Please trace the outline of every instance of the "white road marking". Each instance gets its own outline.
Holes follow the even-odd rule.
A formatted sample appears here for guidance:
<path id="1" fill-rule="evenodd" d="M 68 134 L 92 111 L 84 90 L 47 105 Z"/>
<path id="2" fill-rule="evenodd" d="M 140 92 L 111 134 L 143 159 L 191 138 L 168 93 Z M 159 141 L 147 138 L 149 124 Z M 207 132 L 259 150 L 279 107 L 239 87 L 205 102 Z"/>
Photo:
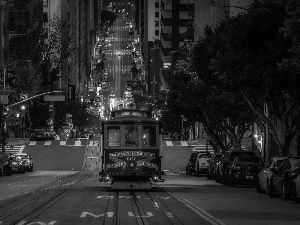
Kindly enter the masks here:
<path id="1" fill-rule="evenodd" d="M 135 217 L 151 217 L 154 215 L 150 212 L 146 212 L 147 214 L 147 216 L 136 216 L 132 213 L 134 212 L 128 212 L 128 216 Z"/>
<path id="2" fill-rule="evenodd" d="M 87 212 L 83 212 L 80 217 L 86 217 L 87 215 L 95 217 L 102 217 L 106 215 L 107 214 L 108 217 L 113 217 L 114 213 L 115 212 L 106 212 L 108 213 L 97 215 Z"/>
<path id="3" fill-rule="evenodd" d="M 221 221 L 210 214 L 196 205 L 183 198 L 176 194 L 168 190 L 167 190 L 169 194 L 176 198 L 176 199 L 184 204 L 189 208 L 195 212 L 197 214 L 208 222 L 213 225 L 227 225 Z"/>
<path id="4" fill-rule="evenodd" d="M 169 217 L 174 217 L 172 213 L 170 212 L 166 212 L 166 215 Z"/>
<path id="5" fill-rule="evenodd" d="M 22 187 L 27 187 L 29 185 L 14 185 L 16 186 L 12 186 L 9 188 Z"/>
<path id="6" fill-rule="evenodd" d="M 113 196 L 99 196 L 96 198 L 101 198 L 106 199 L 110 198 L 113 199 L 115 197 Z"/>

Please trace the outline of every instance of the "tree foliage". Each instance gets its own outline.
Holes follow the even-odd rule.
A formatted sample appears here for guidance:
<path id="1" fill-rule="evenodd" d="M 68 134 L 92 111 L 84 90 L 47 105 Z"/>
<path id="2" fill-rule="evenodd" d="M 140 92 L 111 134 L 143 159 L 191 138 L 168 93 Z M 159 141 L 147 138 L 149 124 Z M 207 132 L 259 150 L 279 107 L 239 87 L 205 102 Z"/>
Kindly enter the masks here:
<path id="1" fill-rule="evenodd" d="M 214 30 L 209 27 L 205 28 L 205 35 L 196 42 L 189 57 L 184 60 L 180 60 L 174 70 L 174 79 L 170 86 L 168 101 L 168 106 L 189 118 L 203 122 L 206 131 L 216 144 L 223 149 L 222 142 L 222 137 L 225 133 L 233 146 L 239 147 L 242 136 L 248 126 L 258 118 L 268 125 L 276 141 L 283 149 L 282 154 L 286 155 L 292 139 L 300 127 L 299 120 L 300 116 L 299 111 L 299 32 L 299 2 L 295 0 L 289 1 L 278 0 L 274 1 L 268 0 L 259 0 L 254 2 L 245 12 L 221 21 Z M 264 106 L 267 102 L 271 114 L 281 120 L 283 129 L 280 134 L 271 119 L 264 114 Z M 238 133 L 234 129 L 238 127 Z"/>
<path id="2" fill-rule="evenodd" d="M 56 130 L 66 123 L 66 114 L 72 114 L 72 119 L 74 128 L 75 127 L 83 127 L 90 126 L 88 127 L 99 126 L 100 122 L 99 117 L 95 116 L 88 112 L 88 108 L 89 108 L 88 104 L 79 102 L 77 101 L 68 101 L 64 102 L 55 102 L 54 105 L 55 112 L 54 121 L 54 129 Z"/>

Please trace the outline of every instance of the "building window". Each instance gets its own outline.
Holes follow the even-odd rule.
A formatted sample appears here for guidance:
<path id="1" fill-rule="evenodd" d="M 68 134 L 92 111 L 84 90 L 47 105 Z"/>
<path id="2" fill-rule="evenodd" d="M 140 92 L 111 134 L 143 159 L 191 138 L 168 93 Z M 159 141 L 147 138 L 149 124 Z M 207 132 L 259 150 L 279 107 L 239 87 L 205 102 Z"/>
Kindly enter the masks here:
<path id="1" fill-rule="evenodd" d="M 148 126 L 150 127 L 146 126 L 148 127 L 143 127 L 143 146 L 156 146 L 156 127 L 154 126 Z"/>
<path id="2" fill-rule="evenodd" d="M 166 11 L 172 11 L 172 4 L 168 3 L 164 3 L 166 4 L 163 4 L 163 9 Z"/>
<path id="3" fill-rule="evenodd" d="M 159 30 L 155 30 L 155 36 L 159 36 Z"/>
<path id="4" fill-rule="evenodd" d="M 155 2 L 155 8 L 159 8 L 159 2 Z"/>
<path id="5" fill-rule="evenodd" d="M 121 146 L 120 128 L 119 126 L 118 126 L 114 127 L 108 127 L 107 130 L 107 141 L 108 147 L 117 147 Z"/>
<path id="6" fill-rule="evenodd" d="M 155 17 L 159 17 L 159 12 L 155 12 Z"/>
<path id="7" fill-rule="evenodd" d="M 159 27 L 159 21 L 155 21 L 155 27 Z"/>
<path id="8" fill-rule="evenodd" d="M 43 13 L 43 23 L 47 23 L 48 21 L 48 13 Z"/>

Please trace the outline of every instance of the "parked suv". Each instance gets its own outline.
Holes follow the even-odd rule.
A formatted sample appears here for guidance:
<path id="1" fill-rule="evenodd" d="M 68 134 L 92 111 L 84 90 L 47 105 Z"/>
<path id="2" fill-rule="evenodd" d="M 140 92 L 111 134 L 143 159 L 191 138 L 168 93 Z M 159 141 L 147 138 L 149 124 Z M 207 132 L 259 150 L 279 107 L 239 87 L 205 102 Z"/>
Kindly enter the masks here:
<path id="1" fill-rule="evenodd" d="M 0 176 L 4 176 L 2 175 L 5 174 L 8 176 L 12 174 L 12 162 L 11 162 L 9 153 L 5 152 L 0 152 Z"/>
<path id="2" fill-rule="evenodd" d="M 294 182 L 294 180 L 297 176 L 299 172 L 300 164 L 300 158 L 296 157 L 289 157 L 284 160 L 284 161 L 280 166 L 280 167 L 270 169 L 273 173 L 270 180 L 269 194 L 272 198 L 280 196 L 285 200 L 291 199 L 292 195 L 293 188 Z"/>
<path id="3" fill-rule="evenodd" d="M 228 183 L 229 179 L 229 171 L 235 158 L 239 156 L 255 156 L 255 153 L 251 151 L 239 149 L 232 149 L 228 151 L 227 151 L 224 155 L 218 166 L 219 171 L 219 175 L 221 179 L 223 185 L 225 185 Z"/>
<path id="4" fill-rule="evenodd" d="M 229 171 L 229 186 L 233 187 L 236 185 L 256 185 L 256 183 L 258 179 L 258 175 L 260 171 L 261 171 L 263 166 L 263 162 L 261 158 L 257 156 L 240 156 L 235 158 Z"/>

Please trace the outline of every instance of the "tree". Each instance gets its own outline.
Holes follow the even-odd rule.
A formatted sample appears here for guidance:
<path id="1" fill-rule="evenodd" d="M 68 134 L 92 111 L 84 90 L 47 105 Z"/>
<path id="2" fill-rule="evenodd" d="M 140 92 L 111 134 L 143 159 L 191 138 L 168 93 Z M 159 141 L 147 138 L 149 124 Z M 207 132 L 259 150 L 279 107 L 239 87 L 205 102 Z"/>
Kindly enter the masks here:
<path id="1" fill-rule="evenodd" d="M 209 66 L 209 61 L 211 60 L 210 39 L 209 34 L 206 39 L 201 39 L 194 47 L 190 55 L 187 59 L 178 61 L 174 70 L 174 78 L 170 85 L 170 90 L 168 100 L 168 106 L 173 110 L 183 115 L 193 124 L 198 121 L 203 123 L 206 131 L 217 149 L 225 150 L 226 148 L 222 142 L 224 138 L 224 133 L 231 140 L 231 144 L 235 147 L 241 147 L 241 140 L 248 124 L 253 121 L 253 114 L 247 108 L 244 100 L 237 96 L 229 89 L 216 79 L 213 72 Z M 238 132 L 234 132 L 237 126 Z"/>
<path id="2" fill-rule="evenodd" d="M 89 108 L 88 104 L 79 102 L 77 101 L 67 101 L 65 102 L 55 102 L 54 105 L 55 110 L 54 123 L 54 129 L 56 130 L 66 123 L 66 114 L 72 114 L 72 122 L 74 127 L 96 126 L 100 126 L 100 121 L 99 117 L 95 116 L 88 112 L 88 108 Z"/>
<path id="3" fill-rule="evenodd" d="M 67 64 L 67 61 L 71 63 L 76 63 L 80 62 L 79 56 L 78 52 L 79 52 L 76 36 L 74 33 L 76 30 L 73 25 L 68 23 L 62 19 L 59 15 L 54 15 L 54 17 L 45 24 L 42 19 L 35 22 L 32 26 L 29 33 L 29 46 L 31 50 L 29 53 L 29 57 L 39 70 L 42 78 L 42 87 L 43 91 L 49 91 L 58 90 L 58 82 L 60 73 L 62 69 L 62 65 Z"/>
<path id="4" fill-rule="evenodd" d="M 288 16 L 285 1 L 266 1 L 256 1 L 245 13 L 221 22 L 214 31 L 211 39 L 213 55 L 210 62 L 211 67 L 216 77 L 224 83 L 228 88 L 235 90 L 235 94 L 242 96 L 252 110 L 263 122 L 267 124 L 273 136 L 275 141 L 280 147 L 280 155 L 287 155 L 292 138 L 294 137 L 300 126 L 299 120 L 300 116 L 299 103 L 299 90 L 293 81 L 299 73 L 291 68 L 291 64 L 287 64 L 288 59 L 295 58 L 289 49 L 293 49 L 291 38 L 288 35 L 284 36 L 280 29 L 284 24 Z M 271 115 L 275 116 L 281 121 L 283 129 L 279 132 L 272 120 L 264 114 L 263 104 L 268 104 L 270 109 Z"/>

